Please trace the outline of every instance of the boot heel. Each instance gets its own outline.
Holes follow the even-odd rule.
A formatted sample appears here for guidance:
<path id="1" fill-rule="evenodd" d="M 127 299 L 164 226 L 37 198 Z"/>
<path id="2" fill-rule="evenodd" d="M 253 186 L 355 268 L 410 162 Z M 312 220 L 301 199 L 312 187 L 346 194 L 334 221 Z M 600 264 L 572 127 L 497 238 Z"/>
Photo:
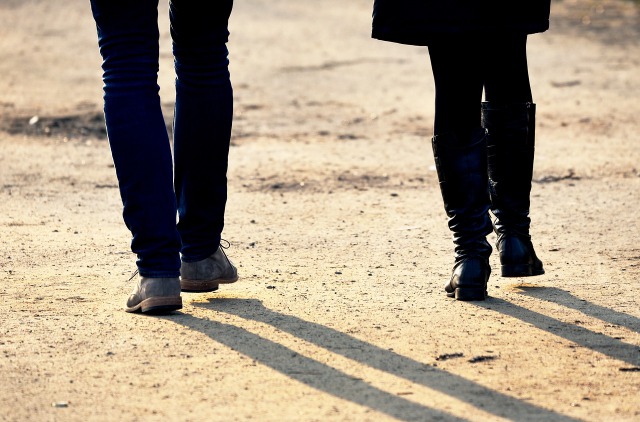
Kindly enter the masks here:
<path id="1" fill-rule="evenodd" d="M 536 268 L 536 266 L 528 264 L 508 264 L 501 266 L 501 277 L 524 277 L 535 276 L 544 274 L 544 268 Z"/>
<path id="2" fill-rule="evenodd" d="M 458 287 L 455 291 L 455 299 L 463 301 L 482 301 L 486 299 L 488 295 L 487 292 L 486 287 Z"/>

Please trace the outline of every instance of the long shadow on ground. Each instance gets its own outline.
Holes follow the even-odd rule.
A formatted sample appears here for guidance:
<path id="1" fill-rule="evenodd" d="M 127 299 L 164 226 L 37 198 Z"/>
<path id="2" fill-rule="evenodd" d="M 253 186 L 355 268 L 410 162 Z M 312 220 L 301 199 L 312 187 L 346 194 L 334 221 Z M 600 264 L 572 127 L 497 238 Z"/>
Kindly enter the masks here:
<path id="1" fill-rule="evenodd" d="M 483 308 L 492 310 L 532 325 L 541 330 L 548 332 L 581 346 L 634 366 L 630 368 L 620 368 L 621 371 L 634 370 L 640 366 L 640 351 L 636 345 L 624 342 L 620 339 L 608 336 L 602 333 L 596 332 L 576 324 L 567 323 L 554 318 L 498 298 L 493 298 L 485 303 L 476 302 L 475 305 Z M 581 300 L 565 291 L 555 288 L 539 287 L 541 288 L 522 288 L 528 296 L 557 303 L 612 324 L 624 326 L 638 333 L 638 319 L 634 317 L 585 301 Z"/>
<path id="2" fill-rule="evenodd" d="M 518 288 L 520 289 L 520 293 L 534 298 L 555 303 L 562 306 L 579 311 L 587 315 L 592 317 L 614 325 L 625 327 L 633 332 L 640 333 L 640 318 L 607 308 L 579 298 L 567 291 L 554 287 L 539 287 L 523 286 Z"/>
<path id="3" fill-rule="evenodd" d="M 478 408 L 497 416 L 519 421 L 536 420 L 571 421 L 575 419 L 498 392 L 464 378 L 371 344 L 331 328 L 265 308 L 258 299 L 233 299 L 215 298 L 206 303 L 197 303 L 193 305 L 266 324 L 330 351 L 362 364 L 421 385 L 464 401 Z M 323 363 L 300 355 L 288 348 L 239 327 L 209 319 L 183 314 L 170 317 L 172 321 L 208 335 L 212 339 L 306 385 L 340 398 L 386 414 L 403 421 L 426 420 L 459 421 L 463 419 L 440 410 L 427 407 L 379 389 Z"/>

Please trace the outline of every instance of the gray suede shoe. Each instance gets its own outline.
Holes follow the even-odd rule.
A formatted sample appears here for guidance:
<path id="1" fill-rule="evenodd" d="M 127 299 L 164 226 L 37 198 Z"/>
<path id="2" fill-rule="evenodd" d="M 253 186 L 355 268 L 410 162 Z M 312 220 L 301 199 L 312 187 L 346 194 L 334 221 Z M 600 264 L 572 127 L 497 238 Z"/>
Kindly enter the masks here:
<path id="1" fill-rule="evenodd" d="M 182 300 L 180 296 L 180 283 L 179 278 L 150 278 L 139 276 L 137 282 L 127 302 L 126 309 L 127 312 L 136 312 L 160 314 L 168 313 L 182 308 Z"/>
<path id="2" fill-rule="evenodd" d="M 180 283 L 182 291 L 191 292 L 208 292 L 217 290 L 220 284 L 227 284 L 236 282 L 238 279 L 237 269 L 228 258 L 220 246 L 215 253 L 209 257 L 197 262 L 189 263 L 183 261 L 181 265 L 181 276 Z"/>

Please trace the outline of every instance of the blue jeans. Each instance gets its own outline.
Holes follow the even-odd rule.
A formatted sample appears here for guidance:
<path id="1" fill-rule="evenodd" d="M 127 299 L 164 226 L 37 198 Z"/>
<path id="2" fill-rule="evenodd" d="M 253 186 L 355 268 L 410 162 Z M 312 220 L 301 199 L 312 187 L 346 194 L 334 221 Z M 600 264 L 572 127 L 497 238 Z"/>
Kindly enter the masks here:
<path id="1" fill-rule="evenodd" d="M 158 0 L 90 0 L 98 34 L 98 42 L 103 60 L 104 108 L 108 136 L 122 198 L 124 222 L 133 235 L 131 247 L 138 258 L 137 263 L 140 274 L 146 277 L 178 277 L 180 267 L 180 253 L 184 262 L 195 262 L 210 256 L 219 247 L 227 196 L 227 173 L 233 102 L 228 66 L 228 21 L 234 0 L 198 2 L 191 0 L 170 0 L 171 31 L 176 77 L 176 98 L 173 127 L 174 137 L 174 159 L 162 113 L 157 78 L 159 57 Z"/>

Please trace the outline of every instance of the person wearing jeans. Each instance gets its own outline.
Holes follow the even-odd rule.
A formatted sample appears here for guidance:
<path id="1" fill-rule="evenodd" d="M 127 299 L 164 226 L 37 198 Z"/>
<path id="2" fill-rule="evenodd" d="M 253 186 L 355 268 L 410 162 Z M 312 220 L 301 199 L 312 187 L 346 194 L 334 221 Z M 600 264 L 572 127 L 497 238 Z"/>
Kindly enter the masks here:
<path id="1" fill-rule="evenodd" d="M 432 144 L 440 187 L 455 247 L 455 259 L 452 274 L 445 284 L 446 294 L 459 300 L 484 300 L 487 296 L 487 284 L 491 271 L 489 260 L 492 249 L 485 237 L 494 230 L 498 236 L 496 246 L 500 255 L 502 277 L 536 276 L 544 273 L 543 265 L 536 255 L 529 233 L 530 223 L 529 213 L 535 137 L 535 110 L 529 81 L 526 47 L 528 34 L 546 31 L 549 26 L 550 0 L 491 1 L 447 0 L 374 0 L 372 37 L 382 40 L 413 45 L 428 46 L 436 89 L 434 133 Z M 489 210 L 494 214 L 495 220 L 492 225 Z"/>
<path id="2" fill-rule="evenodd" d="M 138 279 L 126 307 L 127 312 L 163 313 L 182 308 L 181 291 L 214 291 L 221 284 L 237 281 L 237 271 L 221 248 L 221 239 L 227 195 L 227 173 L 233 102 L 228 63 L 228 23 L 233 1 L 196 2 L 185 0 L 170 0 L 170 23 L 176 78 L 175 82 L 176 96 L 173 127 L 174 158 L 162 113 L 157 79 L 159 58 L 158 0 L 90 0 L 97 28 L 99 49 L 103 59 L 104 109 L 107 131 L 123 204 L 124 222 L 132 234 L 131 250 L 137 255 Z"/>

